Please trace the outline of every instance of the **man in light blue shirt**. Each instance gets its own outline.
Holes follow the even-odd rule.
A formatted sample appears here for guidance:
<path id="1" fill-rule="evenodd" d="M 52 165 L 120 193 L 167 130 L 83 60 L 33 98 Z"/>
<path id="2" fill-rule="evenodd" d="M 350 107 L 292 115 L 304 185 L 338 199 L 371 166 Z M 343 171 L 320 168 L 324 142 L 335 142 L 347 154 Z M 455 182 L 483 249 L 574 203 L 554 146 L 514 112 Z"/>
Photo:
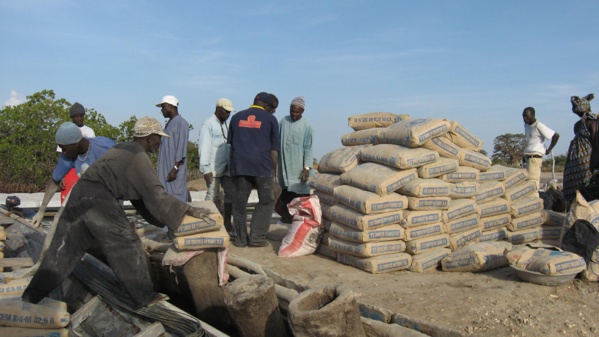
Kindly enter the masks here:
<path id="1" fill-rule="evenodd" d="M 292 223 L 292 217 L 288 211 L 287 204 L 295 198 L 310 195 L 310 188 L 307 183 L 313 163 L 312 142 L 313 129 L 311 125 L 307 119 L 303 117 L 305 102 L 303 97 L 297 97 L 292 100 L 290 107 L 290 114 L 284 117 L 280 122 L 280 147 L 278 171 L 278 181 L 281 188 L 282 192 L 275 206 L 275 210 L 281 217 L 282 223 Z"/>
<path id="2" fill-rule="evenodd" d="M 203 176 L 207 186 L 207 191 L 205 200 L 213 201 L 219 207 L 221 202 L 220 189 L 221 185 L 224 192 L 224 203 L 223 210 L 224 224 L 227 231 L 232 236 L 236 235 L 231 223 L 233 196 L 233 186 L 229 171 L 229 158 L 230 154 L 229 147 L 227 143 L 228 133 L 228 126 L 226 122 L 234 108 L 232 102 L 226 98 L 221 98 L 216 101 L 216 108 L 214 114 L 203 123 L 200 130 L 199 149 L 199 158 L 200 172 Z"/>

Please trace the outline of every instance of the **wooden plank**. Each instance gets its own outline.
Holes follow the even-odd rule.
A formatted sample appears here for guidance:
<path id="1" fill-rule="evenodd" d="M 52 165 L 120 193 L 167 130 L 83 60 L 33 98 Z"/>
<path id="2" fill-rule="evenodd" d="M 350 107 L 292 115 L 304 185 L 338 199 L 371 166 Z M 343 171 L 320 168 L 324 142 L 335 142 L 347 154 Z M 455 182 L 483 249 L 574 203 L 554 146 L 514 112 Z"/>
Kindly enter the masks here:
<path id="1" fill-rule="evenodd" d="M 34 265 L 32 259 L 27 257 L 28 258 L 0 258 L 0 268 L 11 267 L 30 267 Z"/>
<path id="2" fill-rule="evenodd" d="M 166 332 L 163 325 L 159 322 L 156 322 L 145 328 L 140 332 L 133 336 L 135 337 L 158 337 L 162 336 Z"/>

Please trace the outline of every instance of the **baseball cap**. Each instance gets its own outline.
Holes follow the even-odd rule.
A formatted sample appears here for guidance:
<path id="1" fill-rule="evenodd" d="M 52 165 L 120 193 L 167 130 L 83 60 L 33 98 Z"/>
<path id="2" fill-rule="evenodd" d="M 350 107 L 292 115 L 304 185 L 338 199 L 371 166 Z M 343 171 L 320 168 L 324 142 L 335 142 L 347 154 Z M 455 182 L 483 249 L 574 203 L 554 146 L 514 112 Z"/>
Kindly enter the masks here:
<path id="1" fill-rule="evenodd" d="M 71 122 L 66 122 L 61 124 L 55 135 L 55 140 L 58 145 L 69 145 L 78 143 L 83 137 L 81 131 L 77 125 Z"/>
<path id="2" fill-rule="evenodd" d="M 164 137 L 170 137 L 165 133 L 163 131 L 162 126 L 159 121 L 153 118 L 149 117 L 142 117 L 136 122 L 133 128 L 134 133 L 134 137 L 144 137 L 148 136 L 152 134 L 157 134 Z"/>
<path id="3" fill-rule="evenodd" d="M 229 99 L 225 98 L 219 98 L 216 102 L 216 107 L 221 107 L 230 112 L 235 110 L 232 103 Z"/>
<path id="4" fill-rule="evenodd" d="M 174 96 L 170 95 L 166 95 L 168 96 L 164 96 L 161 102 L 155 105 L 159 108 L 162 104 L 167 103 L 174 106 L 178 107 L 178 99 Z"/>

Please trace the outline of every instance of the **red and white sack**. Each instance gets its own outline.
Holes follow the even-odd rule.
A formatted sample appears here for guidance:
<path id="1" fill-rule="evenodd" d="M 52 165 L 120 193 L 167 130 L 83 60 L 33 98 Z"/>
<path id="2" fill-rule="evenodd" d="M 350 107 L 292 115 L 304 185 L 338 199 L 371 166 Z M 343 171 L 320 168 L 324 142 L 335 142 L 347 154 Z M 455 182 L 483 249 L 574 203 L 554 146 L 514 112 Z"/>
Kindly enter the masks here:
<path id="1" fill-rule="evenodd" d="M 293 217 L 293 221 L 286 236 L 282 240 L 278 255 L 282 257 L 291 257 L 307 255 L 315 252 L 318 246 L 323 228 L 321 225 L 321 217 L 322 213 L 319 198 L 315 195 L 310 196 L 294 198 L 288 205 L 289 212 Z"/>

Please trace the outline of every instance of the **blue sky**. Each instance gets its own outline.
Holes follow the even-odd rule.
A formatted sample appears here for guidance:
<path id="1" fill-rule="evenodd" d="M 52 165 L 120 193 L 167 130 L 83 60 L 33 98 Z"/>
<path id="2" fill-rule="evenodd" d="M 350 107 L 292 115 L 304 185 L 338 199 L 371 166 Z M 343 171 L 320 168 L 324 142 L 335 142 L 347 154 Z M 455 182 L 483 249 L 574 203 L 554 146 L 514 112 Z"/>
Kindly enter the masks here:
<path id="1" fill-rule="evenodd" d="M 290 101 L 301 94 L 306 100 L 305 116 L 315 127 L 315 156 L 318 160 L 326 153 L 339 147 L 342 135 L 351 132 L 346 119 L 353 114 L 382 111 L 456 120 L 484 140 L 486 151 L 492 154 L 494 138 L 503 133 L 523 133 L 522 110 L 527 106 L 536 107 L 537 118 L 562 135 L 554 154 L 565 154 L 573 136 L 572 127 L 577 119 L 571 111 L 570 96 L 599 92 L 598 1 L 312 1 L 82 1 L 68 0 L 28 1 L 0 0 L 0 38 L 1 44 L 0 106 L 23 102 L 26 96 L 45 89 L 53 89 L 57 96 L 97 110 L 114 126 L 132 117 L 152 116 L 162 120 L 159 109 L 154 106 L 164 95 L 171 94 L 180 98 L 180 113 L 195 127 L 189 137 L 197 141 L 200 124 L 213 113 L 215 101 L 222 96 L 231 99 L 237 111 L 248 107 L 257 92 L 266 91 L 276 94 L 282 102 L 275 116 L 280 119 L 287 114 Z"/>

